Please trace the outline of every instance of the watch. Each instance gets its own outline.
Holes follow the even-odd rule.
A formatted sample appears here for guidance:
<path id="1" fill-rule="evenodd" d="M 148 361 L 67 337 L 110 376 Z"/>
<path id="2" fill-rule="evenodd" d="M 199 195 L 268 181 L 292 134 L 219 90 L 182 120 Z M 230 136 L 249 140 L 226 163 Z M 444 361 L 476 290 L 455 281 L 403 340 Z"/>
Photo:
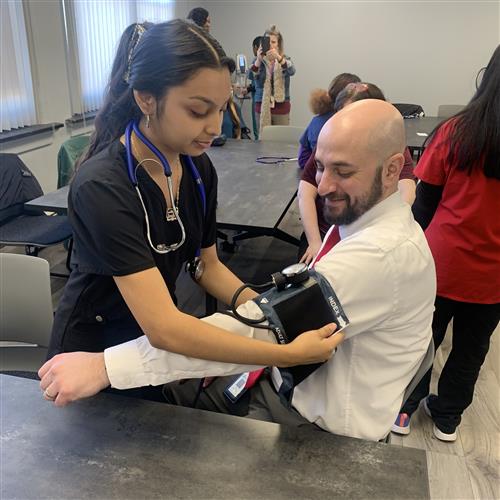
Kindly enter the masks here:
<path id="1" fill-rule="evenodd" d="M 190 275 L 193 280 L 197 282 L 201 279 L 204 271 L 205 265 L 203 261 L 200 257 L 195 257 L 194 259 L 186 263 L 186 270 Z"/>

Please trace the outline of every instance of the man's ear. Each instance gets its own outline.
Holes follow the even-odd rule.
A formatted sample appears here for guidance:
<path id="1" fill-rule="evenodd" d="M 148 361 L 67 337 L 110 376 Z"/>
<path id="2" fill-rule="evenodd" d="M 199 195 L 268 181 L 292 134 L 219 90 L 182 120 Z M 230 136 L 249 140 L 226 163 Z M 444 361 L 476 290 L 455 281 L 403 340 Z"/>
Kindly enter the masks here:
<path id="1" fill-rule="evenodd" d="M 390 156 L 385 162 L 385 171 L 386 173 L 385 178 L 388 184 L 397 183 L 398 182 L 400 173 L 405 161 L 403 153 L 397 153 Z"/>
<path id="2" fill-rule="evenodd" d="M 157 110 L 157 102 L 155 97 L 151 93 L 143 91 L 139 91 L 134 89 L 133 91 L 134 99 L 144 115 L 155 115 Z"/>

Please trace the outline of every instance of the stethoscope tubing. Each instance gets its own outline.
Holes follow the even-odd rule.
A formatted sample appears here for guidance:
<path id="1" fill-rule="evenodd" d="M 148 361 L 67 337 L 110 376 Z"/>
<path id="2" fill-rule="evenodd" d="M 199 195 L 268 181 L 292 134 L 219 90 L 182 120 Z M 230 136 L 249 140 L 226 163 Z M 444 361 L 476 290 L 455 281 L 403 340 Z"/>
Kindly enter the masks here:
<path id="1" fill-rule="evenodd" d="M 147 240 L 151 247 L 156 253 L 165 254 L 180 248 L 185 241 L 186 237 L 185 229 L 176 207 L 173 195 L 173 190 L 171 178 L 172 172 L 167 160 L 161 152 L 143 135 L 138 126 L 138 120 L 133 120 L 126 126 L 125 137 L 125 143 L 127 162 L 127 174 L 138 195 L 145 216 Z M 131 143 L 132 132 L 157 156 L 164 171 L 167 181 L 172 207 L 181 230 L 181 240 L 177 243 L 169 245 L 161 244 L 154 246 L 151 238 L 149 216 L 143 198 L 139 188 L 137 176 L 137 170 L 142 162 L 134 166 Z M 189 168 L 192 177 L 195 183 L 201 198 L 204 217 L 206 214 L 206 195 L 202 179 L 191 157 L 186 155 L 182 155 Z M 195 257 L 199 257 L 202 249 L 198 249 Z"/>

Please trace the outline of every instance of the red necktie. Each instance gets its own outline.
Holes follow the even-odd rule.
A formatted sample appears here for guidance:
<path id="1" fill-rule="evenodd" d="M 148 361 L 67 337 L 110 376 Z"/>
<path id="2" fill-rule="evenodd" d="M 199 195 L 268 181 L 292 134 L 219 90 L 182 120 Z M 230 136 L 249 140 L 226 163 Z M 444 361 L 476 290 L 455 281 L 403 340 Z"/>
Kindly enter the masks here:
<path id="1" fill-rule="evenodd" d="M 333 248 L 333 246 L 337 244 L 340 240 L 339 226 L 336 224 L 329 234 L 320 251 L 316 257 L 313 262 L 312 267 L 325 255 Z"/>

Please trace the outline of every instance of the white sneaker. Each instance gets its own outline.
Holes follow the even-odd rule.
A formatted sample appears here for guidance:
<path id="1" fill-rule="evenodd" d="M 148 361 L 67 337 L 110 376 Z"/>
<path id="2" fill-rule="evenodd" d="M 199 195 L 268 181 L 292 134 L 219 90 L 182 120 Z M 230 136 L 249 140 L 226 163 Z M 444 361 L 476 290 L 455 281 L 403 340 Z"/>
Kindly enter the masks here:
<path id="1" fill-rule="evenodd" d="M 399 413 L 394 423 L 391 428 L 391 431 L 397 434 L 404 435 L 408 435 L 410 432 L 410 416 L 405 413 Z"/>
<path id="2" fill-rule="evenodd" d="M 455 430 L 453 433 L 446 433 L 442 431 L 433 423 L 433 433 L 436 438 L 444 442 L 454 442 L 457 438 L 457 434 Z M 432 419 L 432 416 L 429 408 L 428 407 L 427 400 L 429 396 L 425 397 L 427 398 L 422 399 L 421 404 L 425 413 L 428 417 Z"/>

